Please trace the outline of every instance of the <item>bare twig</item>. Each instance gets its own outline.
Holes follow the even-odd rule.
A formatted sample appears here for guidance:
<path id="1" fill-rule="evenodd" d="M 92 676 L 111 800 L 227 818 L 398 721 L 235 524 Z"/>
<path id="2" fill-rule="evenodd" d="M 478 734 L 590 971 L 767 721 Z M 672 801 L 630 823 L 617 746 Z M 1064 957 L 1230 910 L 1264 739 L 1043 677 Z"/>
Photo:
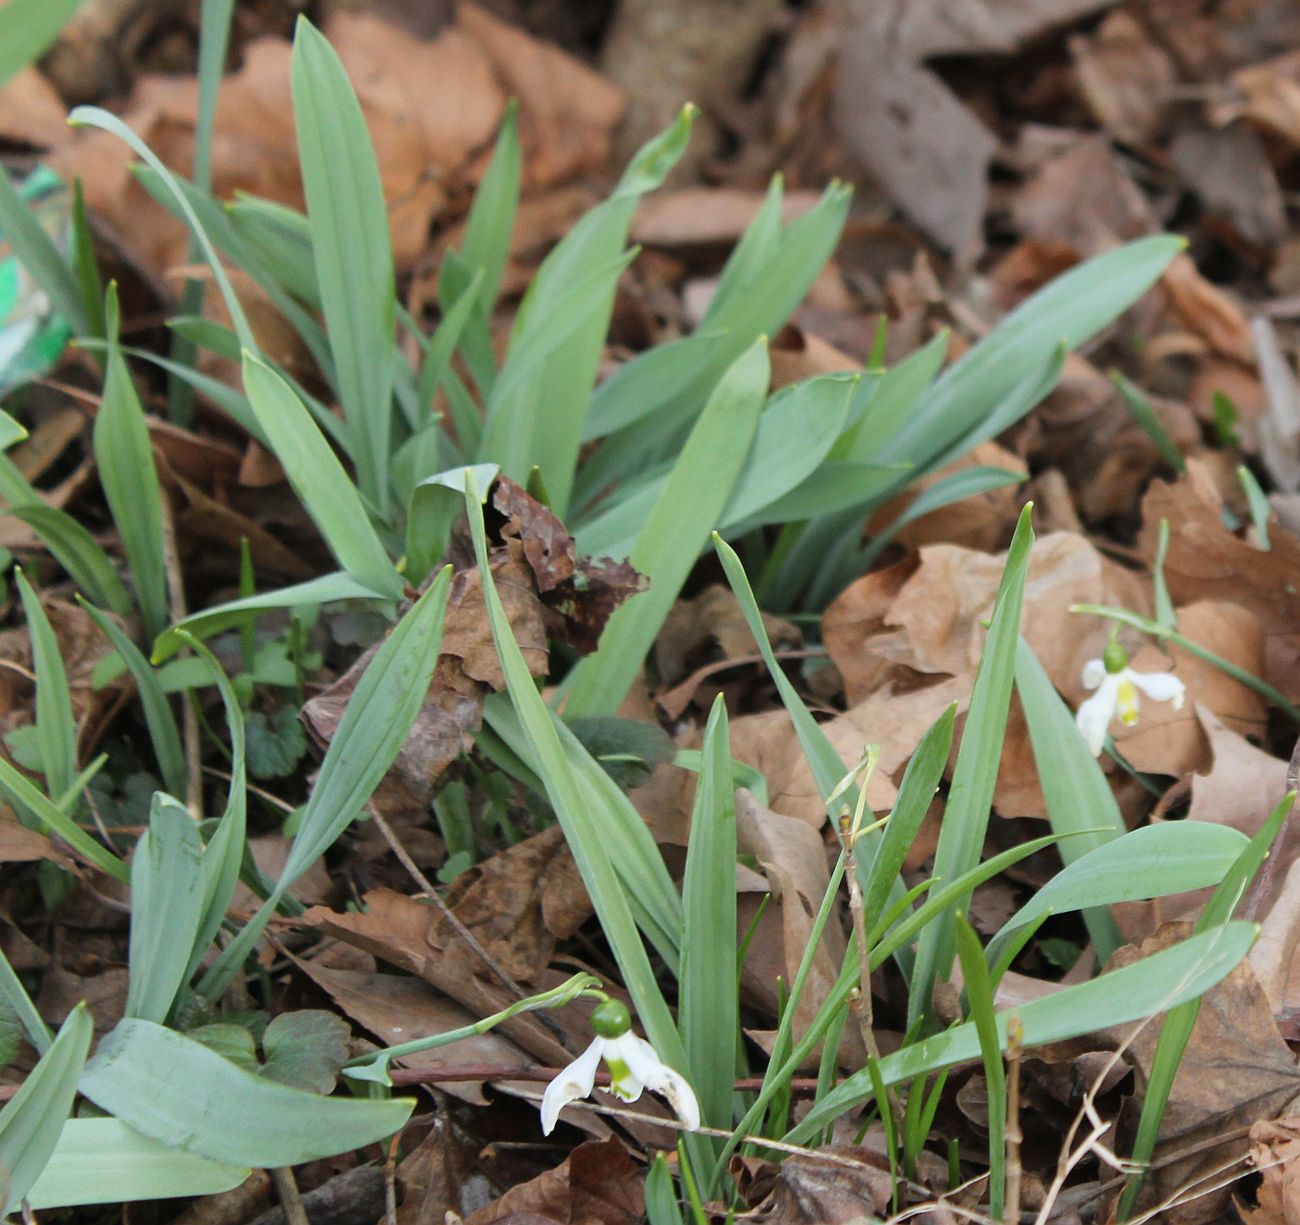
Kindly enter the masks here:
<path id="1" fill-rule="evenodd" d="M 286 1225 L 311 1225 L 304 1208 L 291 1167 L 273 1168 L 270 1172 L 278 1198 L 285 1214 Z"/>

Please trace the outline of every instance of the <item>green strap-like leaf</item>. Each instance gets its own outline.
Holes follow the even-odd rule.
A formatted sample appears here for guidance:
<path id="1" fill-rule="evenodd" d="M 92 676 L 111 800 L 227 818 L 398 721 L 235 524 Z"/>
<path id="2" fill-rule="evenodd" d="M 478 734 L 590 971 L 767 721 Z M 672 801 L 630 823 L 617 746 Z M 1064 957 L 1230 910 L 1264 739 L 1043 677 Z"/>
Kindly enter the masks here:
<path id="1" fill-rule="evenodd" d="M 304 16 L 296 27 L 291 72 L 295 124 L 319 287 L 337 375 L 338 388 L 352 441 L 360 486 L 382 516 L 387 516 L 390 493 L 387 473 L 393 409 L 392 396 L 395 349 L 395 277 L 385 199 L 363 112 L 336 52 Z"/>
<path id="2" fill-rule="evenodd" d="M 279 1084 L 245 1070 L 192 1039 L 146 1020 L 126 1019 L 102 1039 L 95 1055 L 86 1065 L 77 1088 L 94 1103 L 143 1134 L 171 1148 L 227 1165 L 270 1167 L 293 1165 L 361 1148 L 389 1137 L 406 1124 L 415 1099 L 355 1100 L 328 1098 Z"/>

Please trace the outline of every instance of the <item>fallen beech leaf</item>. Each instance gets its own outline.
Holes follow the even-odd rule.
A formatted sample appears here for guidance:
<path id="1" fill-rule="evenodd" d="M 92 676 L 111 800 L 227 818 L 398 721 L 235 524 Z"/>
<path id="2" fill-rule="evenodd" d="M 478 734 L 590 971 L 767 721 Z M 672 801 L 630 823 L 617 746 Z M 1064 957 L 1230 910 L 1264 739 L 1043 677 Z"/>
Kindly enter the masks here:
<path id="1" fill-rule="evenodd" d="M 68 870 L 74 870 L 74 862 L 56 848 L 50 838 L 21 824 L 15 817 L 10 808 L 0 808 L 0 863 L 12 863 L 48 860 Z"/>
<path id="2" fill-rule="evenodd" d="M 1233 73 L 1230 79 L 1232 90 L 1223 100 L 1212 105 L 1210 111 L 1212 120 L 1220 125 L 1242 116 L 1284 141 L 1293 149 L 1300 148 L 1300 49 L 1266 61 L 1246 66 Z"/>
<path id="3" fill-rule="evenodd" d="M 699 244 L 728 244 L 736 242 L 762 206 L 766 193 L 719 187 L 693 187 L 649 196 L 639 205 L 630 227 L 630 241 L 649 245 L 672 246 Z M 816 205 L 819 195 L 810 191 L 790 191 L 782 197 L 781 222 L 787 224 Z"/>
<path id="4" fill-rule="evenodd" d="M 534 1222 L 561 1222 L 567 1225 L 635 1225 L 643 1219 L 645 1208 L 642 1175 L 621 1141 L 612 1136 L 602 1141 L 589 1141 L 574 1149 L 559 1166 L 512 1188 L 500 1198 L 465 1217 L 463 1225 L 530 1225 Z"/>
<path id="5" fill-rule="evenodd" d="M 9 141 L 22 143 L 38 148 L 54 148 L 68 139 L 69 131 L 66 121 L 66 107 L 57 92 L 34 65 L 28 65 L 20 70 L 0 88 L 0 136 Z"/>
<path id="6" fill-rule="evenodd" d="M 751 1208 L 734 1219 L 764 1225 L 864 1225 L 870 1212 L 886 1214 L 893 1197 L 893 1181 L 884 1158 L 868 1149 L 836 1144 L 811 1152 L 787 1156 L 780 1164 L 736 1156 L 731 1159 L 731 1170 L 741 1196 Z"/>

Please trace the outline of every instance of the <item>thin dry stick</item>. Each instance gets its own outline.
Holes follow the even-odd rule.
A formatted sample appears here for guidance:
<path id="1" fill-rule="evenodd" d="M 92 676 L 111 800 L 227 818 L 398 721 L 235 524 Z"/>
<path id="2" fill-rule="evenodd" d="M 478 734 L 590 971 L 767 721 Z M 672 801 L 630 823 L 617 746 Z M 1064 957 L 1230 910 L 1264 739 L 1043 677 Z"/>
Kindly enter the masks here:
<path id="1" fill-rule="evenodd" d="M 874 1031 L 874 1009 L 872 996 L 870 963 L 862 895 L 857 875 L 854 847 L 855 837 L 848 808 L 843 808 L 840 817 L 840 833 L 845 849 L 845 875 L 848 882 L 850 911 L 856 940 L 860 969 L 860 988 L 852 1006 L 865 1047 L 870 1057 L 878 1063 L 881 1057 Z M 888 1107 L 900 1131 L 905 1123 L 903 1109 L 892 1087 L 887 1087 L 886 1094 Z"/>
<path id="2" fill-rule="evenodd" d="M 311 1225 L 301 1199 L 291 1167 L 273 1168 L 270 1172 L 275 1189 L 285 1214 L 286 1225 Z"/>
<path id="3" fill-rule="evenodd" d="M 389 1144 L 385 1164 L 385 1225 L 397 1225 L 397 1206 L 396 1183 L 397 1156 L 401 1135 L 400 1131 L 392 1136 Z"/>
<path id="4" fill-rule="evenodd" d="M 1005 1125 L 1006 1179 L 1004 1221 L 1014 1223 L 1019 1221 L 1022 1181 L 1021 1145 L 1024 1137 L 1020 1124 L 1020 1080 L 1024 1030 L 1019 1017 L 1013 1015 L 1008 1022 L 1008 1044 L 1006 1052 L 1007 1076 L 1007 1116 Z"/>
<path id="5" fill-rule="evenodd" d="M 169 613 L 174 624 L 180 622 L 187 614 L 182 572 L 176 545 L 174 515 L 169 491 L 162 487 L 161 494 L 164 563 L 168 594 Z M 201 743 L 197 714 L 191 701 L 182 698 L 182 729 L 187 771 L 186 806 L 195 821 L 203 819 Z"/>

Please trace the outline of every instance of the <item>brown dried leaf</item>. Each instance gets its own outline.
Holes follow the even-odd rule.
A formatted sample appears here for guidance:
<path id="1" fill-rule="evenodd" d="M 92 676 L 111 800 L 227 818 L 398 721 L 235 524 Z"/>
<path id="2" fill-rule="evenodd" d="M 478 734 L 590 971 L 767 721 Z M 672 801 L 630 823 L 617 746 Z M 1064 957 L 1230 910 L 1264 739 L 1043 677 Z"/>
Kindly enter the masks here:
<path id="1" fill-rule="evenodd" d="M 55 847 L 50 838 L 21 824 L 15 817 L 11 809 L 7 807 L 0 809 L 0 863 L 15 863 L 48 860 L 69 871 L 75 870 L 74 862 Z"/>
<path id="2" fill-rule="evenodd" d="M 1190 256 L 1182 253 L 1170 263 L 1160 283 L 1173 314 L 1188 331 L 1202 339 L 1211 351 L 1249 366 L 1254 364 L 1255 352 L 1249 323 L 1242 309 L 1228 291 L 1213 285 L 1201 275 Z"/>
<path id="3" fill-rule="evenodd" d="M 734 1219 L 773 1225 L 865 1225 L 873 1213 L 886 1213 L 893 1197 L 893 1180 L 879 1155 L 865 1148 L 837 1145 L 787 1157 L 780 1164 L 736 1156 L 731 1159 L 731 1171 L 740 1195 L 750 1207 Z"/>
<path id="4" fill-rule="evenodd" d="M 641 1173 L 624 1146 L 615 1136 L 604 1140 L 587 1142 L 572 1151 L 561 1165 L 513 1188 L 497 1200 L 465 1217 L 464 1225 L 518 1225 L 553 1222 L 565 1225 L 634 1225 L 642 1220 L 645 1208 Z"/>
<path id="5" fill-rule="evenodd" d="M 556 937 L 570 937 L 592 912 L 590 902 L 560 828 L 555 826 L 500 852 L 458 876 L 447 898 L 448 905 L 469 931 L 510 976 L 525 983 L 536 983 L 554 953 Z"/>
<path id="6" fill-rule="evenodd" d="M 483 967 L 477 954 L 453 932 L 439 911 L 430 904 L 380 888 L 364 895 L 365 913 L 337 913 L 322 907 L 314 907 L 301 918 L 305 926 L 317 928 L 423 979 L 476 1017 L 488 1016 L 514 1001 L 514 996 Z M 523 1014 L 504 1023 L 499 1030 L 546 1066 L 565 1066 L 572 1056 L 533 1015 Z M 549 1011 L 547 1015 L 565 1025 L 567 1017 L 575 1035 L 583 1030 L 571 1008 Z"/>
<path id="7" fill-rule="evenodd" d="M 1167 51 L 1151 39 L 1142 25 L 1124 10 L 1111 12 L 1092 34 L 1072 36 L 1068 45 L 1077 72 L 1080 90 L 1097 119 L 1107 131 L 1120 140 L 1133 145 L 1144 145 L 1160 132 L 1169 103 L 1168 95 L 1176 79 L 1176 66 Z"/>
<path id="8" fill-rule="evenodd" d="M 63 143 L 68 138 L 70 130 L 66 122 L 67 109 L 57 92 L 35 66 L 27 65 L 8 80 L 0 90 L 0 136 L 8 141 L 19 142 L 35 147 L 53 148 Z"/>

